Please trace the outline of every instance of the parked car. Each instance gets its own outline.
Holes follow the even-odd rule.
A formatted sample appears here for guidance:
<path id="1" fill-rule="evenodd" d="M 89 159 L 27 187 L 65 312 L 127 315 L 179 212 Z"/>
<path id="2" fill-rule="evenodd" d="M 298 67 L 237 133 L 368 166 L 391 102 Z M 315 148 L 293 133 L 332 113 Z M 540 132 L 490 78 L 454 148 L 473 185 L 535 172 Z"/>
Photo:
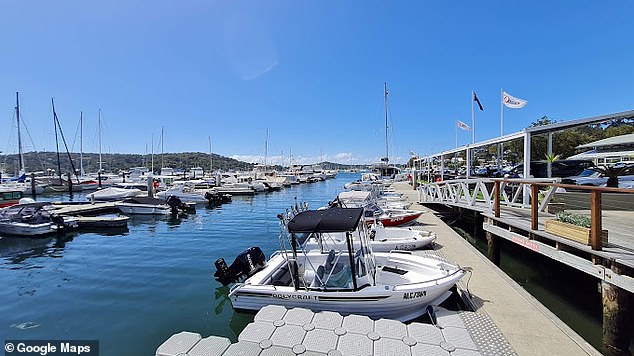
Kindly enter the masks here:
<path id="1" fill-rule="evenodd" d="M 563 184 L 572 184 L 584 186 L 607 186 L 608 176 L 604 174 L 606 172 L 591 169 L 587 169 L 577 176 L 568 177 L 561 180 Z M 618 175 L 619 187 L 629 182 L 634 182 L 634 164 L 615 164 L 612 168 L 622 168 Z"/>
<path id="2" fill-rule="evenodd" d="M 560 160 L 552 163 L 552 172 L 551 176 L 560 178 L 573 176 L 577 176 L 587 169 L 594 166 L 594 162 L 587 160 Z M 547 178 L 547 161 L 531 161 L 531 176 L 537 178 Z M 523 164 L 518 164 L 504 176 L 508 178 L 519 178 L 523 177 Z"/>

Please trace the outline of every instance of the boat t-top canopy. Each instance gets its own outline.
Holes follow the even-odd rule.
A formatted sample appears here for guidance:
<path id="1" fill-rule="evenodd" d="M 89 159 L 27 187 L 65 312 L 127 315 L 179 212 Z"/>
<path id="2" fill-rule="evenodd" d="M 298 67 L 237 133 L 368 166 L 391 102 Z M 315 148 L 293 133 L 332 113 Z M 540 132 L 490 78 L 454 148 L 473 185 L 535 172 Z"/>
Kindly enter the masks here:
<path id="1" fill-rule="evenodd" d="M 332 207 L 332 208 L 320 210 L 310 210 L 299 213 L 288 223 L 288 231 L 291 233 L 326 233 L 351 231 L 355 231 L 363 214 L 363 208 L 346 208 Z"/>

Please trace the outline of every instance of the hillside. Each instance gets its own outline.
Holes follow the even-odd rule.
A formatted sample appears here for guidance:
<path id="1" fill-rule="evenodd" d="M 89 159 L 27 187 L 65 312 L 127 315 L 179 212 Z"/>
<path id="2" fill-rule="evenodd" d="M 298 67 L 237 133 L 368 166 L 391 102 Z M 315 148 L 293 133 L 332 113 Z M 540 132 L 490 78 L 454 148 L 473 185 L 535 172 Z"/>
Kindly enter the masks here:
<path id="1" fill-rule="evenodd" d="M 210 154 L 197 152 L 186 152 L 182 153 L 166 153 L 162 156 L 154 155 L 154 168 L 156 172 L 160 171 L 162 160 L 163 166 L 186 170 L 192 167 L 202 167 L 206 171 L 210 170 Z M 151 155 L 131 154 L 102 154 L 103 169 L 107 172 L 117 172 L 135 167 L 144 166 L 150 168 L 151 164 Z M 29 152 L 24 154 L 27 171 L 45 171 L 49 169 L 57 170 L 57 154 L 53 152 Z M 254 164 L 219 155 L 213 153 L 213 169 L 230 170 L 253 170 Z M 0 166 L 8 175 L 18 171 L 17 154 L 0 155 Z M 97 172 L 99 164 L 99 155 L 94 153 L 83 153 L 84 172 Z M 367 165 L 347 165 L 329 162 L 324 162 L 320 164 L 324 169 L 365 169 Z M 72 171 L 70 161 L 67 153 L 60 153 L 60 164 L 62 172 L 66 173 Z M 79 153 L 71 153 L 75 169 L 79 170 Z M 272 168 L 280 170 L 281 166 L 276 166 Z"/>
<path id="2" fill-rule="evenodd" d="M 187 169 L 191 167 L 202 167 L 207 171 L 210 166 L 210 159 L 209 154 L 196 152 L 185 152 L 183 153 L 168 153 L 154 156 L 154 168 L 157 173 L 160 169 L 162 161 L 164 166 L 179 169 Z M 134 167 L 144 166 L 150 168 L 151 164 L 151 155 L 131 154 L 102 154 L 103 169 L 107 172 L 117 172 Z M 53 152 L 29 152 L 24 155 L 27 171 L 45 171 L 49 169 L 57 170 L 57 154 Z M 253 164 L 218 155 L 213 153 L 213 168 L 225 170 L 249 170 L 253 168 Z M 99 165 L 99 155 L 92 153 L 83 153 L 84 172 L 97 172 Z M 10 173 L 16 172 L 18 165 L 16 154 L 2 156 L 0 162 L 3 166 L 5 172 Z M 62 172 L 68 172 L 72 170 L 68 154 L 60 152 L 60 164 Z M 75 169 L 79 170 L 79 153 L 71 153 Z"/>

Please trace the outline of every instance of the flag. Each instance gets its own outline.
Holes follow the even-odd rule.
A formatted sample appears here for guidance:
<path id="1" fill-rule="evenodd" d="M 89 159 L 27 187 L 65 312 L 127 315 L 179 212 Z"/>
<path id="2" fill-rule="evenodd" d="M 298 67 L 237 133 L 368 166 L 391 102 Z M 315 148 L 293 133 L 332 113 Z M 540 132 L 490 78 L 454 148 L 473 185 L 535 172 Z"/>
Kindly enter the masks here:
<path id="1" fill-rule="evenodd" d="M 512 96 L 505 92 L 503 92 L 502 96 L 502 100 L 505 106 L 509 107 L 510 108 L 520 108 L 524 107 L 527 103 L 527 101 L 522 99 L 516 98 Z"/>
<path id="2" fill-rule="evenodd" d="M 471 129 L 468 125 L 461 121 L 457 120 L 456 124 L 458 128 L 462 129 L 463 130 L 471 130 Z"/>
<path id="3" fill-rule="evenodd" d="M 478 98 L 474 90 L 473 93 L 473 101 L 477 103 L 480 110 L 483 111 L 483 107 Z"/>

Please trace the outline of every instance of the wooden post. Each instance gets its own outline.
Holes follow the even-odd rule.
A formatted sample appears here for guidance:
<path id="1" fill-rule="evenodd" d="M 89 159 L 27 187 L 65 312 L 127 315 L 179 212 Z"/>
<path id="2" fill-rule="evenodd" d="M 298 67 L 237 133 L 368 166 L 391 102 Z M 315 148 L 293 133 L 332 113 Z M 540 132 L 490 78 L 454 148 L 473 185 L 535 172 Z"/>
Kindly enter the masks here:
<path id="1" fill-rule="evenodd" d="M 538 205 L 539 207 L 538 197 L 539 187 L 535 184 L 531 184 L 531 229 L 533 230 L 537 230 L 538 228 Z"/>
<path id="2" fill-rule="evenodd" d="M 591 246 L 593 250 L 601 250 L 602 248 L 601 234 L 602 228 L 602 220 L 601 213 L 602 215 L 601 202 L 601 192 L 597 190 L 593 190 L 590 195 L 591 215 Z"/>
<path id="3" fill-rule="evenodd" d="M 102 188 L 101 170 L 100 168 L 98 171 L 98 187 L 101 188 Z"/>
<path id="4" fill-rule="evenodd" d="M 148 193 L 148 197 L 154 197 L 153 190 L 154 189 L 153 184 L 153 176 L 151 175 L 149 175 L 147 179 L 147 185 Z"/>
<path id="5" fill-rule="evenodd" d="M 68 186 L 69 190 L 68 190 L 71 195 L 73 192 L 73 190 L 72 175 L 69 171 L 68 178 Z"/>
<path id="6" fill-rule="evenodd" d="M 499 238 L 488 231 L 485 233 L 487 242 L 487 255 L 490 261 L 492 261 L 496 266 L 500 266 L 500 249 Z M 487 219 L 487 223 L 491 225 L 495 225 L 493 219 Z"/>
<path id="7" fill-rule="evenodd" d="M 500 217 L 500 188 L 501 184 L 500 181 L 495 180 L 494 185 L 494 216 L 496 217 Z"/>
<path id="8" fill-rule="evenodd" d="M 35 174 L 33 173 L 31 173 L 31 193 L 34 197 L 36 194 L 36 187 Z"/>
<path id="9" fill-rule="evenodd" d="M 631 319 L 632 312 L 630 296 L 628 292 L 604 281 L 601 281 L 603 309 L 603 343 L 608 355 L 630 355 L 629 351 L 632 324 Z M 611 269 L 616 273 L 620 273 L 619 269 L 614 266 Z"/>

